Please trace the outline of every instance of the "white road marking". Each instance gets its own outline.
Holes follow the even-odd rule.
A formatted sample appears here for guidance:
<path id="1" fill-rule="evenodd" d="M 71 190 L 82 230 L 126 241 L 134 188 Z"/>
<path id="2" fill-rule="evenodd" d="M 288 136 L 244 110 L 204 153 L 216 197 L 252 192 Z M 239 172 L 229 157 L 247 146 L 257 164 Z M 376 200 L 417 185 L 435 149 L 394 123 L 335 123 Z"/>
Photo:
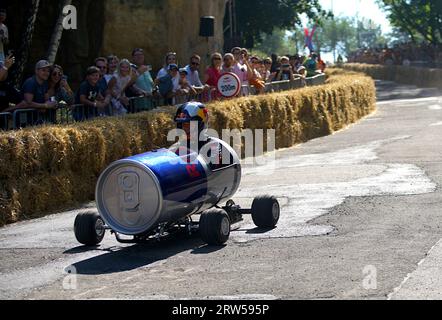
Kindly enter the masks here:
<path id="1" fill-rule="evenodd" d="M 430 110 L 441 110 L 442 108 L 440 105 L 432 105 L 427 108 Z"/>
<path id="2" fill-rule="evenodd" d="M 438 101 L 441 99 L 437 97 L 426 97 L 428 98 L 403 99 L 382 101 L 378 102 L 377 103 L 378 106 L 396 104 L 416 103 L 423 102 Z"/>
<path id="3" fill-rule="evenodd" d="M 388 300 L 401 299 L 399 300 L 407 299 L 418 300 L 427 299 L 438 300 L 442 299 L 442 292 L 439 291 L 442 286 L 442 280 L 439 275 L 441 274 L 442 270 L 441 264 L 442 260 L 442 238 L 433 246 L 422 260 L 417 264 L 417 268 L 411 273 L 409 273 L 398 287 L 394 289 L 394 291 L 387 296 Z"/>
<path id="4" fill-rule="evenodd" d="M 442 126 L 442 120 L 441 122 L 437 122 L 437 123 L 430 124 L 430 126 Z"/>
<path id="5" fill-rule="evenodd" d="M 373 164 L 366 164 L 366 170 L 370 176 L 347 181 L 316 183 L 276 184 L 266 183 L 265 193 L 281 198 L 287 198 L 288 202 L 282 209 L 281 216 L 277 228 L 267 232 L 259 233 L 252 223 L 244 223 L 239 230 L 233 232 L 231 238 L 238 242 L 246 242 L 258 239 L 283 238 L 324 235 L 333 231 L 334 227 L 308 224 L 311 220 L 328 213 L 330 209 L 341 204 L 349 197 L 357 197 L 383 195 L 409 195 L 429 193 L 434 192 L 437 186 L 428 178 L 423 170 L 413 164 L 381 164 L 384 168 L 378 172 L 372 168 Z M 378 159 L 375 150 L 384 144 L 406 138 L 407 137 L 399 137 L 389 140 L 375 141 L 366 145 L 344 149 L 330 153 L 296 156 L 279 161 L 279 170 L 275 172 L 273 176 L 288 174 L 288 169 L 300 166 L 307 167 L 319 167 L 333 173 L 336 168 L 341 165 L 360 165 Z M 240 187 L 237 197 L 244 198 L 252 198 L 263 193 L 261 185 Z M 260 167 L 245 172 L 245 174 L 258 174 Z M 339 180 L 340 171 L 336 169 L 336 180 Z M 359 166 L 358 171 L 364 169 Z"/>

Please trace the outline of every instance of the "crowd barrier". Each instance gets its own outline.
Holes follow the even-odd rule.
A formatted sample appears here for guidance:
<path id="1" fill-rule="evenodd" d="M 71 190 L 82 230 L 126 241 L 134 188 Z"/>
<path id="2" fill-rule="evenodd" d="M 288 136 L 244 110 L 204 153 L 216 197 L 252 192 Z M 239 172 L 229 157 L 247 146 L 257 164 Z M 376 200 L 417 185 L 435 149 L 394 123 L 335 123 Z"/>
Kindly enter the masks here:
<path id="1" fill-rule="evenodd" d="M 14 130 L 44 124 L 67 124 L 84 121 L 94 118 L 106 116 L 113 116 L 117 115 L 110 106 L 102 110 L 80 104 L 69 105 L 60 103 L 56 109 L 50 110 L 20 109 L 13 112 L 0 113 L 0 130 Z M 181 104 L 190 101 L 210 102 L 214 100 L 222 100 L 215 89 L 200 93 L 195 95 L 189 94 L 175 96 L 171 99 L 167 99 L 157 96 L 141 96 L 128 98 L 129 104 L 126 108 L 128 114 L 130 114 L 153 110 L 160 106 Z M 297 89 L 307 86 L 312 86 L 324 84 L 326 79 L 325 74 L 320 74 L 314 77 L 303 79 L 299 78 L 292 81 L 287 80 L 268 83 L 265 84 L 264 93 L 270 93 Z M 242 89 L 243 96 L 251 95 L 255 95 L 259 93 L 254 86 L 244 85 Z"/>

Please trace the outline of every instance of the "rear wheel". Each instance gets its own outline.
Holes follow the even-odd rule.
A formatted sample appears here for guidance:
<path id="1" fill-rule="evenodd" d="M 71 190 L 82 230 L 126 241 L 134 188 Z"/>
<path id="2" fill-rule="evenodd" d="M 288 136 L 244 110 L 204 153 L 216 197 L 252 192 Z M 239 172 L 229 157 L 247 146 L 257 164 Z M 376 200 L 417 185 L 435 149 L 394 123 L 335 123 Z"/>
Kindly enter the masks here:
<path id="1" fill-rule="evenodd" d="M 274 228 L 277 224 L 279 220 L 280 216 L 280 206 L 278 201 L 275 197 L 271 196 L 262 196 L 254 199 L 252 206 L 252 218 L 255 225 L 260 228 Z"/>
<path id="2" fill-rule="evenodd" d="M 95 246 L 99 244 L 103 240 L 105 233 L 105 225 L 103 220 L 97 212 L 91 211 L 78 214 L 75 220 L 74 226 L 74 230 L 76 238 L 80 243 L 89 246 Z"/>
<path id="3" fill-rule="evenodd" d="M 230 228 L 231 226 L 228 214 L 224 210 L 220 209 L 212 209 L 208 210 L 201 214 L 199 225 L 200 234 L 203 241 L 210 245 L 219 246 L 225 244 L 229 238 L 230 234 Z"/>

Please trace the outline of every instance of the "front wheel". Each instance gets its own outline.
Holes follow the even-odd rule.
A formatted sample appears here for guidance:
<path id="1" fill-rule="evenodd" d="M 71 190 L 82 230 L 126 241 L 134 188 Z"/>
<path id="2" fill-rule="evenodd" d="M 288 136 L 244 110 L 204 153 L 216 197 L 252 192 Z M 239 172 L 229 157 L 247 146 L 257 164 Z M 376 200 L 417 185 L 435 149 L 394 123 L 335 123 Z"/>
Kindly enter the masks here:
<path id="1" fill-rule="evenodd" d="M 105 235 L 105 225 L 103 220 L 97 212 L 91 211 L 78 214 L 75 220 L 74 226 L 74 230 L 76 238 L 81 244 L 88 246 L 95 246 L 102 242 Z"/>
<path id="2" fill-rule="evenodd" d="M 203 241 L 209 245 L 217 246 L 224 245 L 227 241 L 229 239 L 231 226 L 228 214 L 224 210 L 220 209 L 213 209 L 205 211 L 201 215 L 199 225 L 200 234 Z"/>
<path id="3" fill-rule="evenodd" d="M 278 201 L 275 197 L 271 196 L 262 196 L 254 199 L 252 206 L 252 218 L 255 225 L 260 228 L 270 228 L 268 229 L 274 228 L 277 224 L 279 220 L 280 216 L 280 206 Z"/>

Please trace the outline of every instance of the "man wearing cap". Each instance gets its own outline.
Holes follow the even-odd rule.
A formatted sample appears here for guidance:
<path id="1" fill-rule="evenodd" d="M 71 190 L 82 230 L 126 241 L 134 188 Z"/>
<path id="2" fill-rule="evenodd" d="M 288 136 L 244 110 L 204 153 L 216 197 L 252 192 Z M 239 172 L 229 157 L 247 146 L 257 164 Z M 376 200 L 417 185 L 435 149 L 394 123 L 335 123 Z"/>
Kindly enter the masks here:
<path id="1" fill-rule="evenodd" d="M 35 74 L 32 78 L 27 79 L 23 85 L 22 90 L 24 103 L 24 107 L 28 108 L 37 109 L 44 111 L 49 109 L 53 109 L 57 106 L 55 101 L 49 101 L 48 90 L 48 79 L 50 75 L 50 69 L 51 65 L 48 61 L 44 60 L 40 60 L 35 67 Z"/>

